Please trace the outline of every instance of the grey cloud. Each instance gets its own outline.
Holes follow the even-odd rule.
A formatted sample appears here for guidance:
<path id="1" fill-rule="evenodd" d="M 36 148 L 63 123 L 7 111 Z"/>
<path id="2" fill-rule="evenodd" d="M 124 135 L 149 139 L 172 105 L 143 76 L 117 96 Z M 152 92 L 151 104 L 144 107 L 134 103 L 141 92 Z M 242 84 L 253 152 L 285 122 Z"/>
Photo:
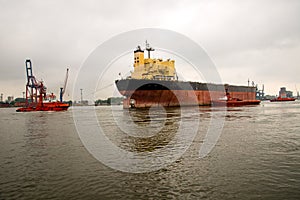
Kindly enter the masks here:
<path id="1" fill-rule="evenodd" d="M 267 1 L 251 0 L 241 1 L 237 0 L 225 1 L 214 0 L 206 1 L 91 1 L 63 1 L 53 0 L 33 1 L 0 1 L 0 55 L 1 63 L 0 70 L 1 90 L 6 93 L 17 88 L 24 89 L 23 81 L 25 77 L 24 62 L 26 58 L 31 58 L 34 64 L 34 72 L 46 80 L 49 88 L 56 88 L 64 75 L 66 66 L 71 67 L 70 88 L 78 70 L 91 51 L 104 41 L 119 33 L 139 28 L 155 27 L 169 29 L 185 34 L 204 46 L 215 61 L 218 67 L 222 68 L 223 77 L 232 77 L 232 81 L 241 82 L 242 80 L 233 80 L 231 68 L 239 67 L 250 73 L 257 74 L 258 79 L 274 80 L 279 79 L 289 82 L 297 82 L 298 66 L 299 60 L 294 54 L 300 44 L 300 24 L 298 20 L 300 16 L 300 2 L 295 0 L 286 1 L 282 0 Z M 9 80 L 19 80 L 20 85 L 11 86 L 4 83 Z M 285 78 L 279 77 L 279 72 L 283 73 L 282 67 L 289 72 Z M 256 54 L 262 56 L 266 56 L 263 60 L 255 58 Z"/>

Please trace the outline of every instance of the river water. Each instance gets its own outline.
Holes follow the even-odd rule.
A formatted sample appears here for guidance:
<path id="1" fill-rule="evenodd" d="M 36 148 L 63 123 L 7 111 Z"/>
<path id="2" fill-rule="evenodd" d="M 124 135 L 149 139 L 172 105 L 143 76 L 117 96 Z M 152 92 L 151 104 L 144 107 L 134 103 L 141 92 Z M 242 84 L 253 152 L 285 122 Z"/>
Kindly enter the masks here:
<path id="1" fill-rule="evenodd" d="M 0 199 L 300 199 L 300 101 L 279 103 L 263 102 L 259 106 L 249 107 L 228 108 L 219 115 L 225 121 L 218 140 L 211 152 L 204 158 L 199 158 L 199 151 L 211 123 L 211 116 L 221 111 L 217 108 L 201 107 L 200 111 L 194 108 L 170 109 L 162 111 L 156 110 L 134 110 L 129 112 L 120 106 L 113 106 L 113 116 L 110 107 L 74 107 L 65 112 L 44 112 L 16 113 L 14 108 L 0 109 Z M 171 145 L 170 151 L 176 151 L 180 146 L 172 146 L 171 142 L 176 136 L 178 128 L 183 117 L 183 112 L 188 114 L 184 116 L 190 128 L 197 131 L 183 154 L 167 165 L 157 169 L 154 162 L 152 171 L 140 173 L 120 171 L 97 159 L 87 149 L 83 143 L 80 134 L 86 134 L 75 126 L 74 111 L 85 113 L 93 112 L 106 135 L 112 143 L 129 152 L 143 153 L 144 158 L 167 145 Z M 136 126 L 140 131 L 129 136 L 124 133 L 124 129 Z M 147 135 L 143 139 L 143 134 L 150 134 L 152 129 L 159 132 L 159 136 Z M 85 118 L 86 122 L 82 121 L 86 126 L 86 130 L 90 130 L 89 118 Z M 193 119 L 200 117 L 201 124 L 194 123 Z M 128 169 L 132 169 L 133 165 L 128 164 Z M 127 118 L 135 123 L 126 122 Z M 143 126 L 148 130 L 143 132 Z M 162 163 L 166 157 L 162 156 Z M 110 154 L 109 149 L 105 154 Z M 180 143 L 180 139 L 175 142 Z"/>

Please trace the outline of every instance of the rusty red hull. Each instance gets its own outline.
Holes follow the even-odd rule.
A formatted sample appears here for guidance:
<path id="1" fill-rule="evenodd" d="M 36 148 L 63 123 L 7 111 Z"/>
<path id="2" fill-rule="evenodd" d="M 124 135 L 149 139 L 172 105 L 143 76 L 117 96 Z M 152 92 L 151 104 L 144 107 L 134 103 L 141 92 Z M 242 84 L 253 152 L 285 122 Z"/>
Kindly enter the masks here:
<path id="1" fill-rule="evenodd" d="M 139 108 L 145 108 L 155 106 L 173 107 L 180 106 L 191 106 L 195 105 L 204 106 L 211 106 L 213 101 L 217 104 L 217 99 L 224 97 L 225 93 L 218 91 L 184 91 L 156 90 L 152 90 L 151 92 L 147 91 L 139 90 L 134 91 L 122 91 L 122 93 L 131 93 L 130 97 L 125 99 L 123 103 L 124 108 L 134 107 Z M 232 92 L 231 95 L 237 98 L 242 99 L 246 99 L 245 101 L 239 102 L 229 102 L 226 104 L 231 106 L 236 105 L 240 105 L 259 104 L 260 102 L 259 100 L 255 100 L 255 93 Z M 224 101 L 219 101 L 218 105 L 224 104 Z"/>
<path id="2" fill-rule="evenodd" d="M 120 80 L 116 81 L 117 88 L 122 95 L 126 97 L 123 103 L 123 107 L 126 108 L 134 107 L 139 108 L 145 108 L 155 106 L 173 107 L 178 106 L 191 106 L 198 105 L 202 106 L 207 105 L 212 105 L 212 102 L 218 100 L 226 95 L 225 90 L 229 92 L 231 97 L 256 104 L 256 103 L 261 101 L 255 101 L 256 95 L 256 91 L 254 87 L 238 86 L 215 84 L 210 84 L 194 82 L 165 81 L 141 80 L 132 80 Z"/>

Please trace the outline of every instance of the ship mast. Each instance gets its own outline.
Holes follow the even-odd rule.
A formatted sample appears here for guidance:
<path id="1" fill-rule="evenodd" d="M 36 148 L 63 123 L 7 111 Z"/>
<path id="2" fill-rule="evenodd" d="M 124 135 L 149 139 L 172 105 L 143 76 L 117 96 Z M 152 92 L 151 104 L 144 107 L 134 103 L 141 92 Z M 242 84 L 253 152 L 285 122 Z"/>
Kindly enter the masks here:
<path id="1" fill-rule="evenodd" d="M 156 50 L 151 47 L 150 46 L 148 42 L 147 41 L 146 39 L 146 49 L 148 52 L 148 57 L 150 60 L 150 52 Z"/>

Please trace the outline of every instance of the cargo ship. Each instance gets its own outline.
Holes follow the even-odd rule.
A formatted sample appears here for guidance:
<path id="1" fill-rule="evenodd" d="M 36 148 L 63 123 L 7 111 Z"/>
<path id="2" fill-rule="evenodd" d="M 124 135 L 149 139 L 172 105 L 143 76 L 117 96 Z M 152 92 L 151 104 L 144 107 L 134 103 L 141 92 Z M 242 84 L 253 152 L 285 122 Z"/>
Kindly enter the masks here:
<path id="1" fill-rule="evenodd" d="M 205 83 L 188 81 L 179 81 L 176 73 L 174 60 L 168 59 L 167 60 L 151 58 L 149 53 L 155 49 L 152 49 L 146 41 L 146 51 L 148 52 L 148 56 L 146 59 L 143 51 L 139 45 L 134 52 L 134 69 L 126 79 L 120 79 L 115 81 L 118 90 L 125 98 L 123 101 L 123 108 L 148 108 L 154 106 L 172 107 L 185 106 L 208 106 L 221 105 L 225 106 L 237 104 L 242 105 L 248 105 L 259 104 L 260 100 L 256 100 L 256 87 L 250 86 L 239 86 L 224 84 Z"/>

